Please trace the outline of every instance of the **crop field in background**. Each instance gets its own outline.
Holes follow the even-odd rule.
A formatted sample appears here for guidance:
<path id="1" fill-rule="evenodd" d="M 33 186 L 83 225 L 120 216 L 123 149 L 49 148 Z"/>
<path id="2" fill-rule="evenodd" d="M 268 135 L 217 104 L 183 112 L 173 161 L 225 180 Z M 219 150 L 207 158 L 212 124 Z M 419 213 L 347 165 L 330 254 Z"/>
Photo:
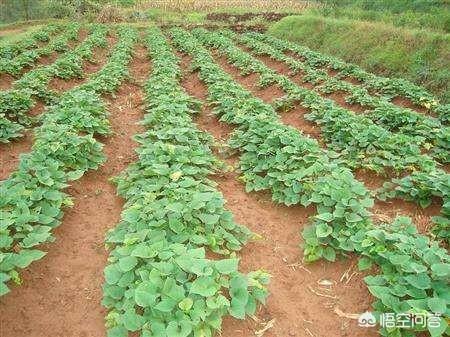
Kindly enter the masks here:
<path id="1" fill-rule="evenodd" d="M 422 87 L 401 78 L 381 77 L 360 67 L 259 30 L 201 25 L 191 29 L 177 25 L 77 23 L 79 22 L 41 24 L 0 46 L 0 337 L 102 337 L 211 337 L 256 337 L 385 336 L 450 336 L 450 106 Z M 410 315 L 409 326 L 381 327 L 383 314 Z M 358 326 L 358 316 L 372 311 L 377 323 L 372 327 Z M 422 325 L 417 317 L 435 317 L 435 325 Z M 219 14 L 209 18 L 234 22 L 233 18 Z"/>
<path id="2" fill-rule="evenodd" d="M 167 10 L 186 11 L 186 10 L 193 11 L 217 10 L 233 8 L 238 9 L 248 9 L 253 8 L 261 11 L 263 10 L 267 11 L 274 10 L 287 10 L 296 11 L 304 9 L 314 5 L 311 1 L 289 1 L 273 0 L 267 1 L 255 0 L 250 2 L 241 0 L 221 1 L 211 1 L 199 0 L 183 1 L 161 0 L 154 1 L 140 0 L 134 6 L 137 8 L 154 8 Z"/>

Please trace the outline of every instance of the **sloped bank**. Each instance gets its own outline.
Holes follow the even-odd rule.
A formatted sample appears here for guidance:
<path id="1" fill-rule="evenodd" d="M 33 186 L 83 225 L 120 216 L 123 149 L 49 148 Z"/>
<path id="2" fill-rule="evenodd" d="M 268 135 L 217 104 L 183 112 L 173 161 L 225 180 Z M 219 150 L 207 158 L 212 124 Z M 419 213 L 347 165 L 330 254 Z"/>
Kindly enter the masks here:
<path id="1" fill-rule="evenodd" d="M 270 27 L 268 31 L 271 35 L 305 45 L 315 50 L 342 58 L 346 61 L 356 63 L 369 71 L 388 76 L 402 77 L 424 86 L 446 102 L 450 101 L 450 73 L 449 69 L 450 49 L 450 35 L 414 30 L 393 27 L 384 23 L 379 23 L 341 19 L 326 18 L 321 16 L 307 15 L 285 17 Z"/>

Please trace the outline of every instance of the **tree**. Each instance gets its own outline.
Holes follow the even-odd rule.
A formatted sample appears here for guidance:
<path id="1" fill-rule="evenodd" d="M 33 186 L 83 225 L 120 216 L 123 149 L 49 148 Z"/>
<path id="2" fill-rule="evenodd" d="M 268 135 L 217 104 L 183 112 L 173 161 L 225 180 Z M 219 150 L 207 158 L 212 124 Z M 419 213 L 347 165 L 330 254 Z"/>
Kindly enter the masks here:
<path id="1" fill-rule="evenodd" d="M 28 21 L 30 20 L 30 14 L 29 12 L 30 8 L 30 4 L 29 0 L 22 0 L 22 4 L 25 16 L 25 20 Z"/>
<path id="2" fill-rule="evenodd" d="M 43 12 L 42 10 L 47 2 L 44 0 L 0 0 L 0 18 L 1 22 L 10 22 L 20 20 L 29 20 L 39 18 Z"/>

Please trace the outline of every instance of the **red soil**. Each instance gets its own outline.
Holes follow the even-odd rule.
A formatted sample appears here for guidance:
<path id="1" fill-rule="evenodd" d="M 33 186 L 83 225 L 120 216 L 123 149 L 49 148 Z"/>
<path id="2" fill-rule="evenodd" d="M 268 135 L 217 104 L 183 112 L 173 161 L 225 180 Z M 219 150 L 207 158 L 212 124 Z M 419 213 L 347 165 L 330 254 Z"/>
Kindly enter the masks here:
<path id="1" fill-rule="evenodd" d="M 409 98 L 405 97 L 395 97 L 390 101 L 394 104 L 401 107 L 406 107 L 416 111 L 424 114 L 433 115 L 430 110 L 424 107 L 418 105 L 412 102 Z M 342 79 L 354 85 L 362 85 L 362 82 L 355 78 L 350 76 L 346 77 Z M 305 59 L 294 52 L 290 51 L 283 52 L 288 56 L 297 59 L 301 61 L 305 61 Z M 318 67 L 318 69 L 325 70 L 331 76 L 336 76 L 339 72 L 335 71 L 335 70 L 324 67 Z"/>
<path id="2" fill-rule="evenodd" d="M 284 124 L 290 125 L 299 130 L 305 135 L 306 135 L 317 140 L 322 146 L 326 145 L 321 137 L 321 132 L 319 127 L 315 124 L 305 119 L 304 115 L 308 113 L 307 109 L 297 106 L 295 108 L 286 112 L 279 113 L 281 119 Z"/>
<path id="3" fill-rule="evenodd" d="M 432 113 L 431 114 L 429 110 L 424 107 L 418 105 L 412 102 L 410 99 L 402 97 L 396 97 L 392 99 L 392 103 L 401 107 L 405 107 L 416 111 L 425 114 L 433 115 L 435 116 L 436 115 Z"/>
<path id="4" fill-rule="evenodd" d="M 32 138 L 32 134 L 30 131 L 26 131 L 23 137 L 10 143 L 0 145 L 0 181 L 6 179 L 17 167 L 19 163 L 19 157 L 21 153 L 29 152 L 33 142 Z"/>
<path id="5" fill-rule="evenodd" d="M 348 96 L 348 93 L 342 91 L 338 91 L 330 94 L 321 94 L 322 96 L 335 101 L 338 105 L 346 109 L 354 112 L 359 114 L 364 112 L 364 111 L 368 109 L 364 107 L 359 104 L 350 104 L 345 101 L 346 96 Z"/>
<path id="6" fill-rule="evenodd" d="M 227 201 L 227 206 L 233 213 L 237 222 L 244 224 L 262 238 L 249 243 L 240 253 L 242 270 L 248 271 L 259 269 L 267 270 L 272 276 L 269 288 L 270 295 L 266 306 L 260 308 L 253 320 L 249 319 L 241 321 L 230 318 L 225 319 L 221 336 L 227 337 L 243 337 L 252 336 L 272 321 L 274 325 L 264 333 L 264 337 L 309 336 L 326 336 L 329 331 L 333 331 L 335 336 L 376 336 L 376 331 L 358 328 L 355 321 L 340 317 L 334 312 L 336 308 L 348 313 L 359 313 L 369 309 L 371 299 L 362 280 L 363 274 L 355 273 L 348 282 L 340 278 L 350 269 L 349 276 L 355 271 L 355 258 L 332 263 L 320 262 L 306 266 L 302 264 L 301 230 L 307 223 L 310 216 L 314 214 L 314 208 L 297 206 L 288 207 L 275 204 L 267 193 L 246 193 L 244 186 L 239 180 L 236 171 L 218 176 L 211 177 L 218 183 L 218 187 Z M 217 139 L 226 139 L 233 129 L 229 126 L 224 127 L 212 113 L 210 107 L 205 106 L 196 120 L 199 128 L 210 133 Z M 207 88 L 201 83 L 196 74 L 185 74 L 182 84 L 188 93 L 202 99 L 207 98 Z M 333 285 L 325 288 L 319 284 L 324 280 L 331 281 Z M 183 68 L 188 70 L 189 58 L 183 57 Z M 229 158 L 221 158 L 231 165 L 236 165 L 235 161 Z M 238 77 L 235 70 L 233 76 Z"/>
<path id="7" fill-rule="evenodd" d="M 53 63 L 57 58 L 59 54 L 56 52 L 52 52 L 51 54 L 47 55 L 45 55 L 39 58 L 39 65 L 48 65 Z"/>
<path id="8" fill-rule="evenodd" d="M 16 80 L 16 78 L 9 74 L 3 73 L 4 74 L 0 74 L 0 90 L 7 90 L 11 88 L 12 87 L 12 83 Z"/>
<path id="9" fill-rule="evenodd" d="M 65 212 L 62 225 L 55 230 L 56 241 L 43 247 L 49 254 L 22 272 L 24 284 L 7 295 L 0 298 L 0 337 L 48 337 L 51 330 L 51 337 L 105 337 L 104 319 L 105 311 L 101 305 L 103 273 L 107 255 L 103 245 L 105 232 L 119 221 L 123 203 L 108 179 L 125 169 L 136 157 L 133 149 L 137 146 L 130 137 L 143 129 L 135 123 L 142 119 L 143 92 L 141 86 L 150 69 L 145 50 L 139 47 L 130 67 L 132 80 L 122 85 L 114 97 L 106 97 L 111 114 L 110 119 L 114 133 L 102 140 L 108 160 L 99 170 L 88 172 L 67 190 L 73 196 L 74 206 Z M 355 314 L 369 310 L 372 299 L 363 282 L 364 274 L 357 272 L 355 256 L 332 263 L 322 261 L 309 265 L 302 264 L 301 231 L 308 223 L 308 218 L 315 213 L 314 208 L 297 206 L 288 207 L 275 204 L 267 193 L 246 193 L 237 171 L 211 177 L 216 182 L 236 220 L 258 234 L 260 238 L 249 243 L 240 253 L 242 271 L 265 269 L 272 275 L 267 305 L 259 308 L 254 318 L 241 321 L 229 317 L 224 320 L 222 337 L 250 337 L 259 332 L 266 337 L 322 337 L 327 336 L 364 337 L 379 336 L 375 329 L 359 328 L 355 320 L 344 317 L 341 312 Z M 397 200 L 387 203 L 377 202 L 373 210 L 375 220 L 383 221 L 397 214 L 405 214 L 413 216 L 421 231 L 427 230 L 430 216 L 438 212 L 438 203 L 423 211 L 414 204 Z M 199 128 L 212 134 L 219 143 L 214 152 L 229 165 L 237 166 L 236 158 L 226 157 L 220 145 L 228 139 L 234 128 L 220 121 L 212 112 L 211 106 L 204 104 L 202 110 L 195 120 Z M 258 75 L 242 76 L 221 57 L 217 62 L 240 83 L 254 94 L 268 102 L 285 94 L 275 86 L 263 89 L 257 88 Z M 321 141 L 318 127 L 301 117 L 308 111 L 296 105 L 294 110 L 280 114 L 282 121 Z M 185 72 L 182 84 L 188 93 L 204 101 L 207 97 L 207 89 L 196 74 L 187 73 L 191 59 L 183 55 L 182 66 Z M 17 163 L 17 155 L 32 143 L 29 134 L 24 140 L 0 148 L 0 158 L 7 158 L 11 166 L 2 167 L 0 179 L 7 176 Z M 371 189 L 380 187 L 385 178 L 359 170 L 355 175 Z M 52 81 L 52 89 L 66 90 L 79 81 L 70 81 L 66 84 Z M 86 71 L 94 71 L 102 66 L 101 62 L 95 65 L 86 62 Z M 103 50 L 104 55 L 96 51 L 96 60 L 102 60 L 108 50 Z M 276 67 L 277 70 L 287 74 L 288 69 Z"/>
<path id="10" fill-rule="evenodd" d="M 66 91 L 87 81 L 90 75 L 100 70 L 107 61 L 108 59 L 108 55 L 111 49 L 117 41 L 117 37 L 108 37 L 108 46 L 105 48 L 96 48 L 92 51 L 94 56 L 92 60 L 85 60 L 83 64 L 83 71 L 84 77 L 67 80 L 57 77 L 52 78 L 49 84 L 49 88 L 56 91 L 61 92 Z"/>
<path id="11" fill-rule="evenodd" d="M 425 235 L 429 233 L 433 224 L 431 220 L 432 217 L 439 215 L 442 206 L 440 201 L 436 200 L 429 207 L 422 209 L 418 204 L 400 199 L 392 199 L 385 202 L 378 200 L 377 199 L 373 208 L 372 207 L 373 219 L 377 222 L 391 222 L 397 216 L 407 216 L 411 218 L 413 222 L 417 227 L 419 232 Z"/>
<path id="12" fill-rule="evenodd" d="M 136 123 L 143 118 L 141 106 L 143 97 L 142 89 L 137 84 L 125 83 L 119 89 L 115 96 L 106 98 L 111 115 L 110 120 L 115 134 L 102 140 L 105 145 L 104 150 L 108 160 L 98 171 L 90 171 L 68 189 L 69 194 L 73 196 L 74 206 L 65 212 L 62 225 L 55 230 L 56 241 L 43 248 L 49 253 L 45 258 L 33 264 L 22 273 L 23 285 L 0 299 L 0 327 L 2 337 L 48 337 L 51 330 L 51 337 L 80 337 L 105 336 L 104 319 L 105 311 L 100 304 L 102 294 L 103 272 L 107 256 L 104 246 L 104 233 L 119 221 L 123 203 L 122 199 L 116 196 L 116 188 L 108 181 L 109 177 L 117 175 L 136 159 L 133 149 L 137 146 L 131 139 L 132 135 L 139 133 L 143 128 Z M 144 48 L 139 47 L 130 68 L 132 76 L 136 79 L 144 79 L 150 71 Z"/>
<path id="13" fill-rule="evenodd" d="M 0 161 L 2 164 L 0 171 L 0 180 L 5 179 L 16 169 L 19 162 L 19 157 L 21 153 L 30 152 L 33 142 L 32 130 L 28 130 L 25 137 L 14 140 L 6 145 L 0 146 Z M 99 51 L 92 63 L 88 61 L 84 63 L 84 71 L 87 76 L 81 79 L 64 80 L 59 78 L 53 78 L 49 84 L 49 89 L 59 92 L 63 92 L 71 89 L 87 81 L 88 79 L 88 75 L 101 69 L 107 61 L 107 50 L 115 43 L 115 39 L 111 38 L 107 49 L 99 49 Z M 37 100 L 34 106 L 29 113 L 30 116 L 38 116 L 45 112 L 46 107 L 42 101 Z"/>

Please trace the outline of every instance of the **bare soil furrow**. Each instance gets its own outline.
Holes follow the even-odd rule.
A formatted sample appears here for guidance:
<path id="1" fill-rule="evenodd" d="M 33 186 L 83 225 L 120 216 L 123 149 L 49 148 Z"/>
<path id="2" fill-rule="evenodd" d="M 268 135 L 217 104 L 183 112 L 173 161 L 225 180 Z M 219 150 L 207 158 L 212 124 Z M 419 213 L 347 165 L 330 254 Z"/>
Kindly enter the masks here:
<path id="1" fill-rule="evenodd" d="M 0 145 L 0 180 L 7 179 L 10 174 L 16 169 L 19 163 L 20 158 L 20 154 L 24 153 L 29 152 L 33 143 L 32 134 L 31 130 L 27 130 L 23 135 L 25 136 L 13 142 Z"/>
<path id="2" fill-rule="evenodd" d="M 23 69 L 22 70 L 19 76 L 15 77 L 11 75 L 7 74 L 0 74 L 0 90 L 8 90 L 12 88 L 14 82 L 28 72 L 40 66 L 50 65 L 55 62 L 58 57 L 62 53 L 54 51 L 49 55 L 43 55 L 38 58 L 33 66 L 28 66 Z M 80 29 L 78 39 L 77 41 L 69 41 L 68 45 L 70 49 L 73 49 L 86 38 L 88 32 L 84 29 Z"/>
<path id="3" fill-rule="evenodd" d="M 258 234 L 260 238 L 246 245 L 240 253 L 242 267 L 245 272 L 262 268 L 268 271 L 272 276 L 269 288 L 270 294 L 267 305 L 258 311 L 254 320 L 249 319 L 242 321 L 231 318 L 225 319 L 221 337 L 247 337 L 262 329 L 273 320 L 273 326 L 264 333 L 264 337 L 285 337 L 289 336 L 310 337 L 309 331 L 316 336 L 328 336 L 328 331 L 334 331 L 336 336 L 360 336 L 368 337 L 377 335 L 376 330 L 360 329 L 354 330 L 356 322 L 338 316 L 334 311 L 336 307 L 346 312 L 359 313 L 369 309 L 371 299 L 364 284 L 360 273 L 354 274 L 348 282 L 345 278 L 341 281 L 341 277 L 348 269 L 350 276 L 355 270 L 355 258 L 335 263 L 319 262 L 309 266 L 302 265 L 301 230 L 307 223 L 310 216 L 314 214 L 314 207 L 288 206 L 274 204 L 268 193 L 246 193 L 244 185 L 235 171 L 212 177 L 217 183 L 227 202 L 227 208 L 231 210 L 236 220 Z M 217 139 L 227 139 L 233 128 L 218 121 L 211 111 L 211 107 L 205 105 L 196 120 L 199 128 L 213 135 Z M 189 94 L 204 100 L 207 96 L 207 89 L 196 74 L 185 73 L 182 85 Z M 189 57 L 183 56 L 183 69 L 189 69 Z M 329 281 L 333 284 L 323 291 L 321 284 Z M 235 158 L 225 158 L 226 163 L 236 164 Z M 326 293 L 326 297 L 315 294 Z"/>
<path id="4" fill-rule="evenodd" d="M 110 177 L 118 174 L 136 159 L 134 149 L 137 145 L 130 137 L 144 129 L 136 123 L 142 119 L 143 90 L 137 84 L 128 82 L 123 84 L 115 95 L 106 97 L 111 115 L 110 120 L 114 134 L 102 140 L 107 161 L 99 170 L 89 172 L 79 180 L 73 183 L 68 192 L 73 196 L 74 206 L 66 212 L 62 225 L 55 230 L 56 241 L 46 247 L 48 252 L 46 257 L 27 268 L 23 274 L 24 283 L 19 291 L 14 291 L 0 299 L 0 325 L 3 326 L 2 337 L 49 337 L 82 337 L 105 336 L 104 320 L 105 312 L 100 303 L 102 296 L 103 271 L 107 257 L 104 242 L 105 232 L 119 221 L 123 203 L 122 199 L 116 195 L 116 189 L 109 181 Z M 139 81 L 147 76 L 150 67 L 144 47 L 138 47 L 130 67 L 131 75 Z"/>
<path id="5" fill-rule="evenodd" d="M 49 84 L 49 88 L 58 92 L 63 92 L 83 83 L 89 78 L 89 75 L 94 73 L 100 70 L 107 61 L 109 52 L 113 47 L 117 41 L 117 36 L 108 36 L 108 46 L 105 48 L 100 48 L 98 47 L 94 48 L 93 53 L 94 56 L 92 60 L 85 60 L 83 63 L 83 70 L 84 78 L 76 78 L 68 80 L 56 77 L 52 78 Z"/>
<path id="6" fill-rule="evenodd" d="M 394 104 L 400 107 L 406 107 L 421 113 L 434 116 L 434 114 L 429 111 L 424 107 L 419 106 L 411 101 L 408 97 L 395 97 L 390 101 Z M 350 76 L 348 76 L 341 79 L 354 85 L 365 86 L 362 82 L 355 78 Z M 290 51 L 284 51 L 284 54 L 300 61 L 305 62 L 305 59 L 294 52 Z M 337 71 L 330 69 L 326 67 L 317 67 L 318 70 L 322 70 L 326 71 L 330 76 L 335 77 L 339 74 Z M 378 94 L 380 93 L 373 90 L 368 90 L 372 94 Z"/>
<path id="7" fill-rule="evenodd" d="M 5 179 L 16 169 L 19 162 L 20 154 L 31 151 L 31 148 L 34 142 L 33 137 L 33 131 L 29 129 L 25 132 L 25 137 L 15 140 L 10 143 L 0 146 L 0 162 L 2 166 L 0 170 L 0 180 Z M 53 78 L 49 84 L 49 89 L 62 93 L 82 84 L 88 80 L 88 75 L 100 70 L 108 60 L 107 55 L 106 54 L 115 43 L 117 39 L 112 36 L 109 40 L 109 48 L 99 49 L 94 52 L 96 56 L 94 61 L 91 66 L 86 65 L 92 63 L 88 61 L 85 61 L 85 68 L 89 68 L 89 70 L 85 69 L 84 73 L 87 75 L 84 78 L 78 79 L 65 80 L 58 78 Z M 29 113 L 30 116 L 38 116 L 46 111 L 46 107 L 42 101 L 36 100 L 35 106 L 31 110 Z"/>
<path id="8" fill-rule="evenodd" d="M 4 73 L 0 75 L 0 90 L 7 90 L 11 88 L 12 87 L 12 83 L 16 80 L 16 78 L 9 74 Z"/>
<path id="9" fill-rule="evenodd" d="M 416 203 L 407 201 L 400 199 L 392 199 L 386 202 L 376 199 L 375 204 L 372 210 L 375 221 L 386 221 L 390 222 L 397 216 L 410 216 L 416 224 L 420 233 L 427 234 L 432 226 L 432 217 L 439 215 L 441 207 L 441 202 L 437 201 L 430 207 L 423 209 Z M 324 148 L 327 143 L 320 137 L 320 127 L 314 126 L 319 129 L 316 134 L 310 128 L 308 131 L 308 126 L 315 124 L 305 120 L 303 116 L 309 110 L 297 105 L 294 109 L 289 112 L 283 113 L 281 115 L 283 122 L 293 126 L 312 137 L 317 139 Z M 371 190 L 375 190 L 383 186 L 384 182 L 390 181 L 395 176 L 389 172 L 386 176 L 381 176 L 366 170 L 356 170 L 355 175 L 358 180 L 364 183 L 367 188 Z M 274 60 L 267 56 L 258 56 L 252 55 L 264 63 L 270 68 L 283 75 L 293 77 L 288 66 L 282 62 Z M 353 111 L 361 112 L 362 107 L 358 105 L 350 105 L 344 102 L 345 93 L 335 93 L 328 96 L 328 98 L 332 99 L 344 107 L 348 105 L 353 107 Z M 301 79 L 295 82 L 302 86 L 306 87 Z M 294 76 L 298 79 L 301 75 Z"/>

